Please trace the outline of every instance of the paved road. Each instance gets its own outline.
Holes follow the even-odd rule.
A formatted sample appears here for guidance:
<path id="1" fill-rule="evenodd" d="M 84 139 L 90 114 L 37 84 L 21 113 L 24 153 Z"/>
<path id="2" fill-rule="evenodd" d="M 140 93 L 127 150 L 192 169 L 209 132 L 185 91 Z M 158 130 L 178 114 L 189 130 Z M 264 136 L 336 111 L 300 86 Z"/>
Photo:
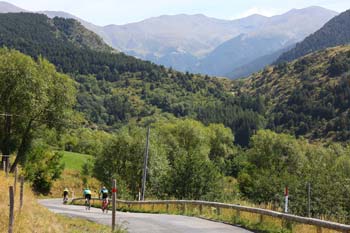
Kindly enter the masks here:
<path id="1" fill-rule="evenodd" d="M 225 224 L 215 222 L 193 217 L 169 215 L 135 213 L 134 213 L 117 212 L 117 223 L 122 224 L 127 228 L 130 233 L 251 233 L 251 232 L 240 228 Z M 43 205 L 53 212 L 73 217 L 84 218 L 99 223 L 109 225 L 111 224 L 111 213 L 105 214 L 102 213 L 101 209 L 92 208 L 87 212 L 83 206 L 62 205 L 61 199 L 52 199 L 50 200 L 39 200 L 39 203 Z"/>

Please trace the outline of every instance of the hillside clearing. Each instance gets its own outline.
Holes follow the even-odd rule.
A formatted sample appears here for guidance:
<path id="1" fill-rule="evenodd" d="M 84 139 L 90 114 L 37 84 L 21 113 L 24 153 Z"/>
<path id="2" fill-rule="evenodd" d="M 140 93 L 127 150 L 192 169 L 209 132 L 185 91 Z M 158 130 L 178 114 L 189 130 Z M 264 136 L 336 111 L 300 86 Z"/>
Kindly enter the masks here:
<path id="1" fill-rule="evenodd" d="M 63 153 L 62 163 L 65 164 L 65 170 L 72 170 L 81 171 L 82 167 L 89 159 L 93 159 L 93 157 L 89 155 L 81 154 L 72 152 L 62 151 L 60 152 Z"/>

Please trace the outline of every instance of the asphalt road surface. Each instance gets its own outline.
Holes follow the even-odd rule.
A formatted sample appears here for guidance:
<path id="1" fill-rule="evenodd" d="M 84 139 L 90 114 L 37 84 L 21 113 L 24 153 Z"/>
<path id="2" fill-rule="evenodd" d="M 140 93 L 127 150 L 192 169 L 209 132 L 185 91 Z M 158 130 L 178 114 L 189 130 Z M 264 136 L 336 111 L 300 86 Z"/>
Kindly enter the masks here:
<path id="1" fill-rule="evenodd" d="M 201 218 L 173 215 L 153 214 L 133 213 L 117 212 L 117 223 L 122 225 L 131 233 L 251 233 L 250 231 L 233 226 L 221 223 L 200 219 Z M 39 203 L 46 207 L 54 213 L 61 214 L 72 217 L 82 218 L 102 224 L 111 225 L 111 210 L 108 214 L 102 213 L 101 209 L 92 208 L 88 212 L 83 206 L 63 205 L 61 199 L 51 199 L 49 200 L 39 200 Z"/>

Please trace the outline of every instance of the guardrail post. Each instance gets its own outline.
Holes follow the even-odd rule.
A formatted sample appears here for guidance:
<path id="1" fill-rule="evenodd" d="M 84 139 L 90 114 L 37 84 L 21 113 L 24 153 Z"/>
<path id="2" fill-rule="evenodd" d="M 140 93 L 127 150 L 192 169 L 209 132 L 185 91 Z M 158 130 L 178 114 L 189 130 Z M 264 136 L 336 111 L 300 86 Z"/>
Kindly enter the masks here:
<path id="1" fill-rule="evenodd" d="M 220 216 L 221 215 L 221 211 L 220 207 L 217 206 L 216 209 L 217 207 L 217 215 Z"/>
<path id="2" fill-rule="evenodd" d="M 262 224 L 264 220 L 264 216 L 265 215 L 261 214 L 260 215 L 259 223 Z"/>
<path id="3" fill-rule="evenodd" d="M 13 233 L 14 216 L 14 191 L 13 186 L 10 186 L 9 189 L 10 204 L 9 215 L 9 222 L 8 233 Z"/>
<path id="4" fill-rule="evenodd" d="M 322 233 L 322 227 L 317 226 L 317 233 Z"/>
<path id="5" fill-rule="evenodd" d="M 166 212 L 169 213 L 169 203 L 167 203 L 166 206 Z"/>
<path id="6" fill-rule="evenodd" d="M 202 215 L 203 211 L 203 205 L 201 204 L 200 203 L 199 208 L 200 215 Z"/>
<path id="7" fill-rule="evenodd" d="M 22 175 L 20 178 L 20 209 L 22 209 L 23 205 L 23 200 L 24 186 L 24 178 Z"/>
<path id="8" fill-rule="evenodd" d="M 240 220 L 240 210 L 237 209 L 236 212 L 236 217 L 234 218 L 236 222 L 234 223 L 238 223 Z"/>
<path id="9" fill-rule="evenodd" d="M 183 203 L 183 214 L 185 215 L 186 214 L 186 210 L 187 208 L 186 203 Z"/>

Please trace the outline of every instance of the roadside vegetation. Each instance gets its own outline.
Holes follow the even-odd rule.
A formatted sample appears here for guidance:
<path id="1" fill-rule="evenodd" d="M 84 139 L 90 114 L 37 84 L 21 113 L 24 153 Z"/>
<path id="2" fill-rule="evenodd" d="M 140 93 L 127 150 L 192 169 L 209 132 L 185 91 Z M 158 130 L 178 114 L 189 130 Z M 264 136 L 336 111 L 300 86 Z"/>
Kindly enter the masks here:
<path id="1" fill-rule="evenodd" d="M 56 215 L 38 204 L 35 196 L 32 192 L 30 186 L 26 184 L 24 192 L 24 204 L 23 209 L 19 212 L 19 185 L 17 188 L 17 192 L 15 198 L 15 212 L 14 233 L 24 233 L 41 232 L 60 233 L 64 232 L 71 233 L 78 233 L 82 232 L 91 233 L 107 233 L 111 232 L 110 227 L 97 224 L 90 221 Z M 9 199 L 7 186 L 13 185 L 13 177 L 6 178 L 3 172 L 0 172 L 0 187 L 4 187 L 0 193 L 0 232 L 7 232 L 8 228 L 9 206 L 8 208 Z M 114 233 L 124 233 L 127 231 L 119 230 Z"/>
<path id="2" fill-rule="evenodd" d="M 92 191 L 92 196 L 98 196 L 99 191 L 101 187 L 102 183 L 92 176 L 92 169 L 94 162 L 94 157 L 89 155 L 76 153 L 72 152 L 60 151 L 63 155 L 61 159 L 61 164 L 64 164 L 64 169 L 61 175 L 58 179 L 53 182 L 52 187 L 49 194 L 50 197 L 62 197 L 64 188 L 68 188 L 70 198 L 77 198 L 83 196 L 83 189 L 87 187 Z"/>

